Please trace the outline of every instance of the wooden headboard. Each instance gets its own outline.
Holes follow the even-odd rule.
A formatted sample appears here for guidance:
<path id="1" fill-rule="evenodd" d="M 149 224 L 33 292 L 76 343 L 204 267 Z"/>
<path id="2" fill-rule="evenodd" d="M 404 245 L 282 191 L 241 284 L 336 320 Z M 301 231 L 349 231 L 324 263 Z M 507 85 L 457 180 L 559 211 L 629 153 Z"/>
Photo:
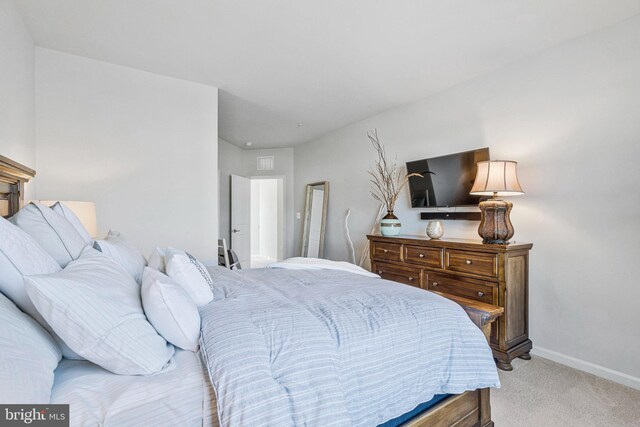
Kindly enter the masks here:
<path id="1" fill-rule="evenodd" d="M 34 170 L 12 160 L 0 155 L 0 215 L 6 218 L 11 216 L 17 212 L 21 207 L 24 201 L 24 184 L 36 175 Z"/>

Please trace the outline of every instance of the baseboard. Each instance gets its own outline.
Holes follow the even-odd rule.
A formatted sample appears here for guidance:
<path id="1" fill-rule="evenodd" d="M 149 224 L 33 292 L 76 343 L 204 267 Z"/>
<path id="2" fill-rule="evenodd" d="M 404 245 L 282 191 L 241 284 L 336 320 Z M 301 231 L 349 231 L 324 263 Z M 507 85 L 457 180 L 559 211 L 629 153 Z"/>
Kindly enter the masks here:
<path id="1" fill-rule="evenodd" d="M 595 364 L 550 350 L 534 346 L 531 352 L 534 355 L 551 360 L 558 363 L 595 375 L 632 388 L 640 390 L 640 378 L 636 377 Z"/>

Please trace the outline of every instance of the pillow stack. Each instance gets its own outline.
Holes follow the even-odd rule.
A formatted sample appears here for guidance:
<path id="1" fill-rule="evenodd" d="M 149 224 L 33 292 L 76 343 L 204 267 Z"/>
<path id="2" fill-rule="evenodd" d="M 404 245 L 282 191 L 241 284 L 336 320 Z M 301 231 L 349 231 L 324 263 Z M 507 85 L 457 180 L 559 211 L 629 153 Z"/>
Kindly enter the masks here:
<path id="1" fill-rule="evenodd" d="M 163 339 L 149 323 L 142 309 L 139 286 L 129 274 L 113 260 L 88 246 L 78 259 L 70 262 L 64 270 L 53 274 L 25 277 L 25 286 L 28 294 L 37 309 L 63 340 L 78 354 L 112 372 L 127 375 L 142 375 L 157 373 L 166 366 L 173 355 L 175 349 Z"/>
<path id="2" fill-rule="evenodd" d="M 150 254 L 148 265 L 144 273 L 142 289 L 142 297 L 145 310 L 151 322 L 161 334 L 171 343 L 183 349 L 193 351 L 197 349 L 200 330 L 200 319 L 197 307 L 208 304 L 213 298 L 212 287 L 212 280 L 204 265 L 193 256 L 184 251 L 169 247 L 165 250 L 157 248 Z"/>
<path id="3" fill-rule="evenodd" d="M 0 217 L 0 291 L 13 300 L 15 304 L 39 322 L 58 341 L 52 345 L 67 358 L 85 358 L 117 374 L 142 375 L 157 373 L 168 366 L 175 348 L 161 337 L 147 319 L 142 308 L 140 285 L 146 261 L 142 255 L 118 233 L 112 232 L 103 240 L 94 242 L 77 217 L 68 207 L 59 202 L 51 208 L 31 202 L 8 221 Z M 12 334 L 14 345 L 38 355 L 42 347 L 27 347 L 18 334 Z M 37 361 L 52 377 L 59 358 L 53 362 Z M 21 382 L 21 371 L 14 368 L 15 374 L 8 383 Z M 2 312 L 13 318 L 17 309 Z M 94 243 L 104 254 L 92 249 Z M 32 402 L 40 403 L 49 401 L 43 398 Z M 52 359 L 46 351 L 41 357 Z M 40 331 L 40 335 L 51 338 L 46 332 Z M 181 342 L 184 346 L 192 346 L 193 339 L 191 343 Z M 30 358 L 20 355 L 25 361 L 30 363 Z M 193 323 L 193 315 L 188 320 Z"/>
<path id="4" fill-rule="evenodd" d="M 154 251 L 149 260 L 149 268 L 143 255 L 117 232 L 111 231 L 104 239 L 94 241 L 72 210 L 59 201 L 50 208 L 31 202 L 8 221 L 0 217 L 0 289 L 12 302 L 0 295 L 0 321 L 4 326 L 0 331 L 1 356 L 0 381 L 17 385 L 15 399 L 0 395 L 0 401 L 44 403 L 49 401 L 54 369 L 61 357 L 86 359 L 114 373 L 128 375 L 149 375 L 170 368 L 175 346 L 192 352 L 198 349 L 200 326 L 199 306 L 209 303 L 213 298 L 211 278 L 203 264 L 186 252 L 170 248 Z"/>

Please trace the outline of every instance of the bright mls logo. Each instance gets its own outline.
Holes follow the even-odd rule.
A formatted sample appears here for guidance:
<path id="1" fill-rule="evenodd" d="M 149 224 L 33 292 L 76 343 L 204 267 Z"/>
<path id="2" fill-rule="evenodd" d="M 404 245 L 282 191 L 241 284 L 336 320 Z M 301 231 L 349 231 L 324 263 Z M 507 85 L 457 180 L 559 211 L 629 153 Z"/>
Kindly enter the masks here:
<path id="1" fill-rule="evenodd" d="M 24 426 L 57 427 L 69 427 L 69 405 L 60 404 L 54 405 L 21 405 L 17 404 L 5 405 L 0 405 L 0 427 Z"/>

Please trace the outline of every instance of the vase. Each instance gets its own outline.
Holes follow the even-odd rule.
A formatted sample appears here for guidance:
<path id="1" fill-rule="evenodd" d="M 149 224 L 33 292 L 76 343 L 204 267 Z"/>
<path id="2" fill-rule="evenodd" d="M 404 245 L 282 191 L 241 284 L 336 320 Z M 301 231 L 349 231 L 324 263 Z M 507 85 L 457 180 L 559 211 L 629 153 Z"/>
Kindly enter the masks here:
<path id="1" fill-rule="evenodd" d="M 444 230 L 444 226 L 442 222 L 440 221 L 429 221 L 427 225 L 427 227 L 426 231 L 428 236 L 432 239 L 438 239 L 443 236 Z"/>
<path id="2" fill-rule="evenodd" d="M 393 211 L 388 211 L 386 216 L 383 217 L 380 223 L 380 228 L 382 236 L 396 236 L 400 234 L 401 228 L 401 223 L 399 219 L 394 215 Z"/>

